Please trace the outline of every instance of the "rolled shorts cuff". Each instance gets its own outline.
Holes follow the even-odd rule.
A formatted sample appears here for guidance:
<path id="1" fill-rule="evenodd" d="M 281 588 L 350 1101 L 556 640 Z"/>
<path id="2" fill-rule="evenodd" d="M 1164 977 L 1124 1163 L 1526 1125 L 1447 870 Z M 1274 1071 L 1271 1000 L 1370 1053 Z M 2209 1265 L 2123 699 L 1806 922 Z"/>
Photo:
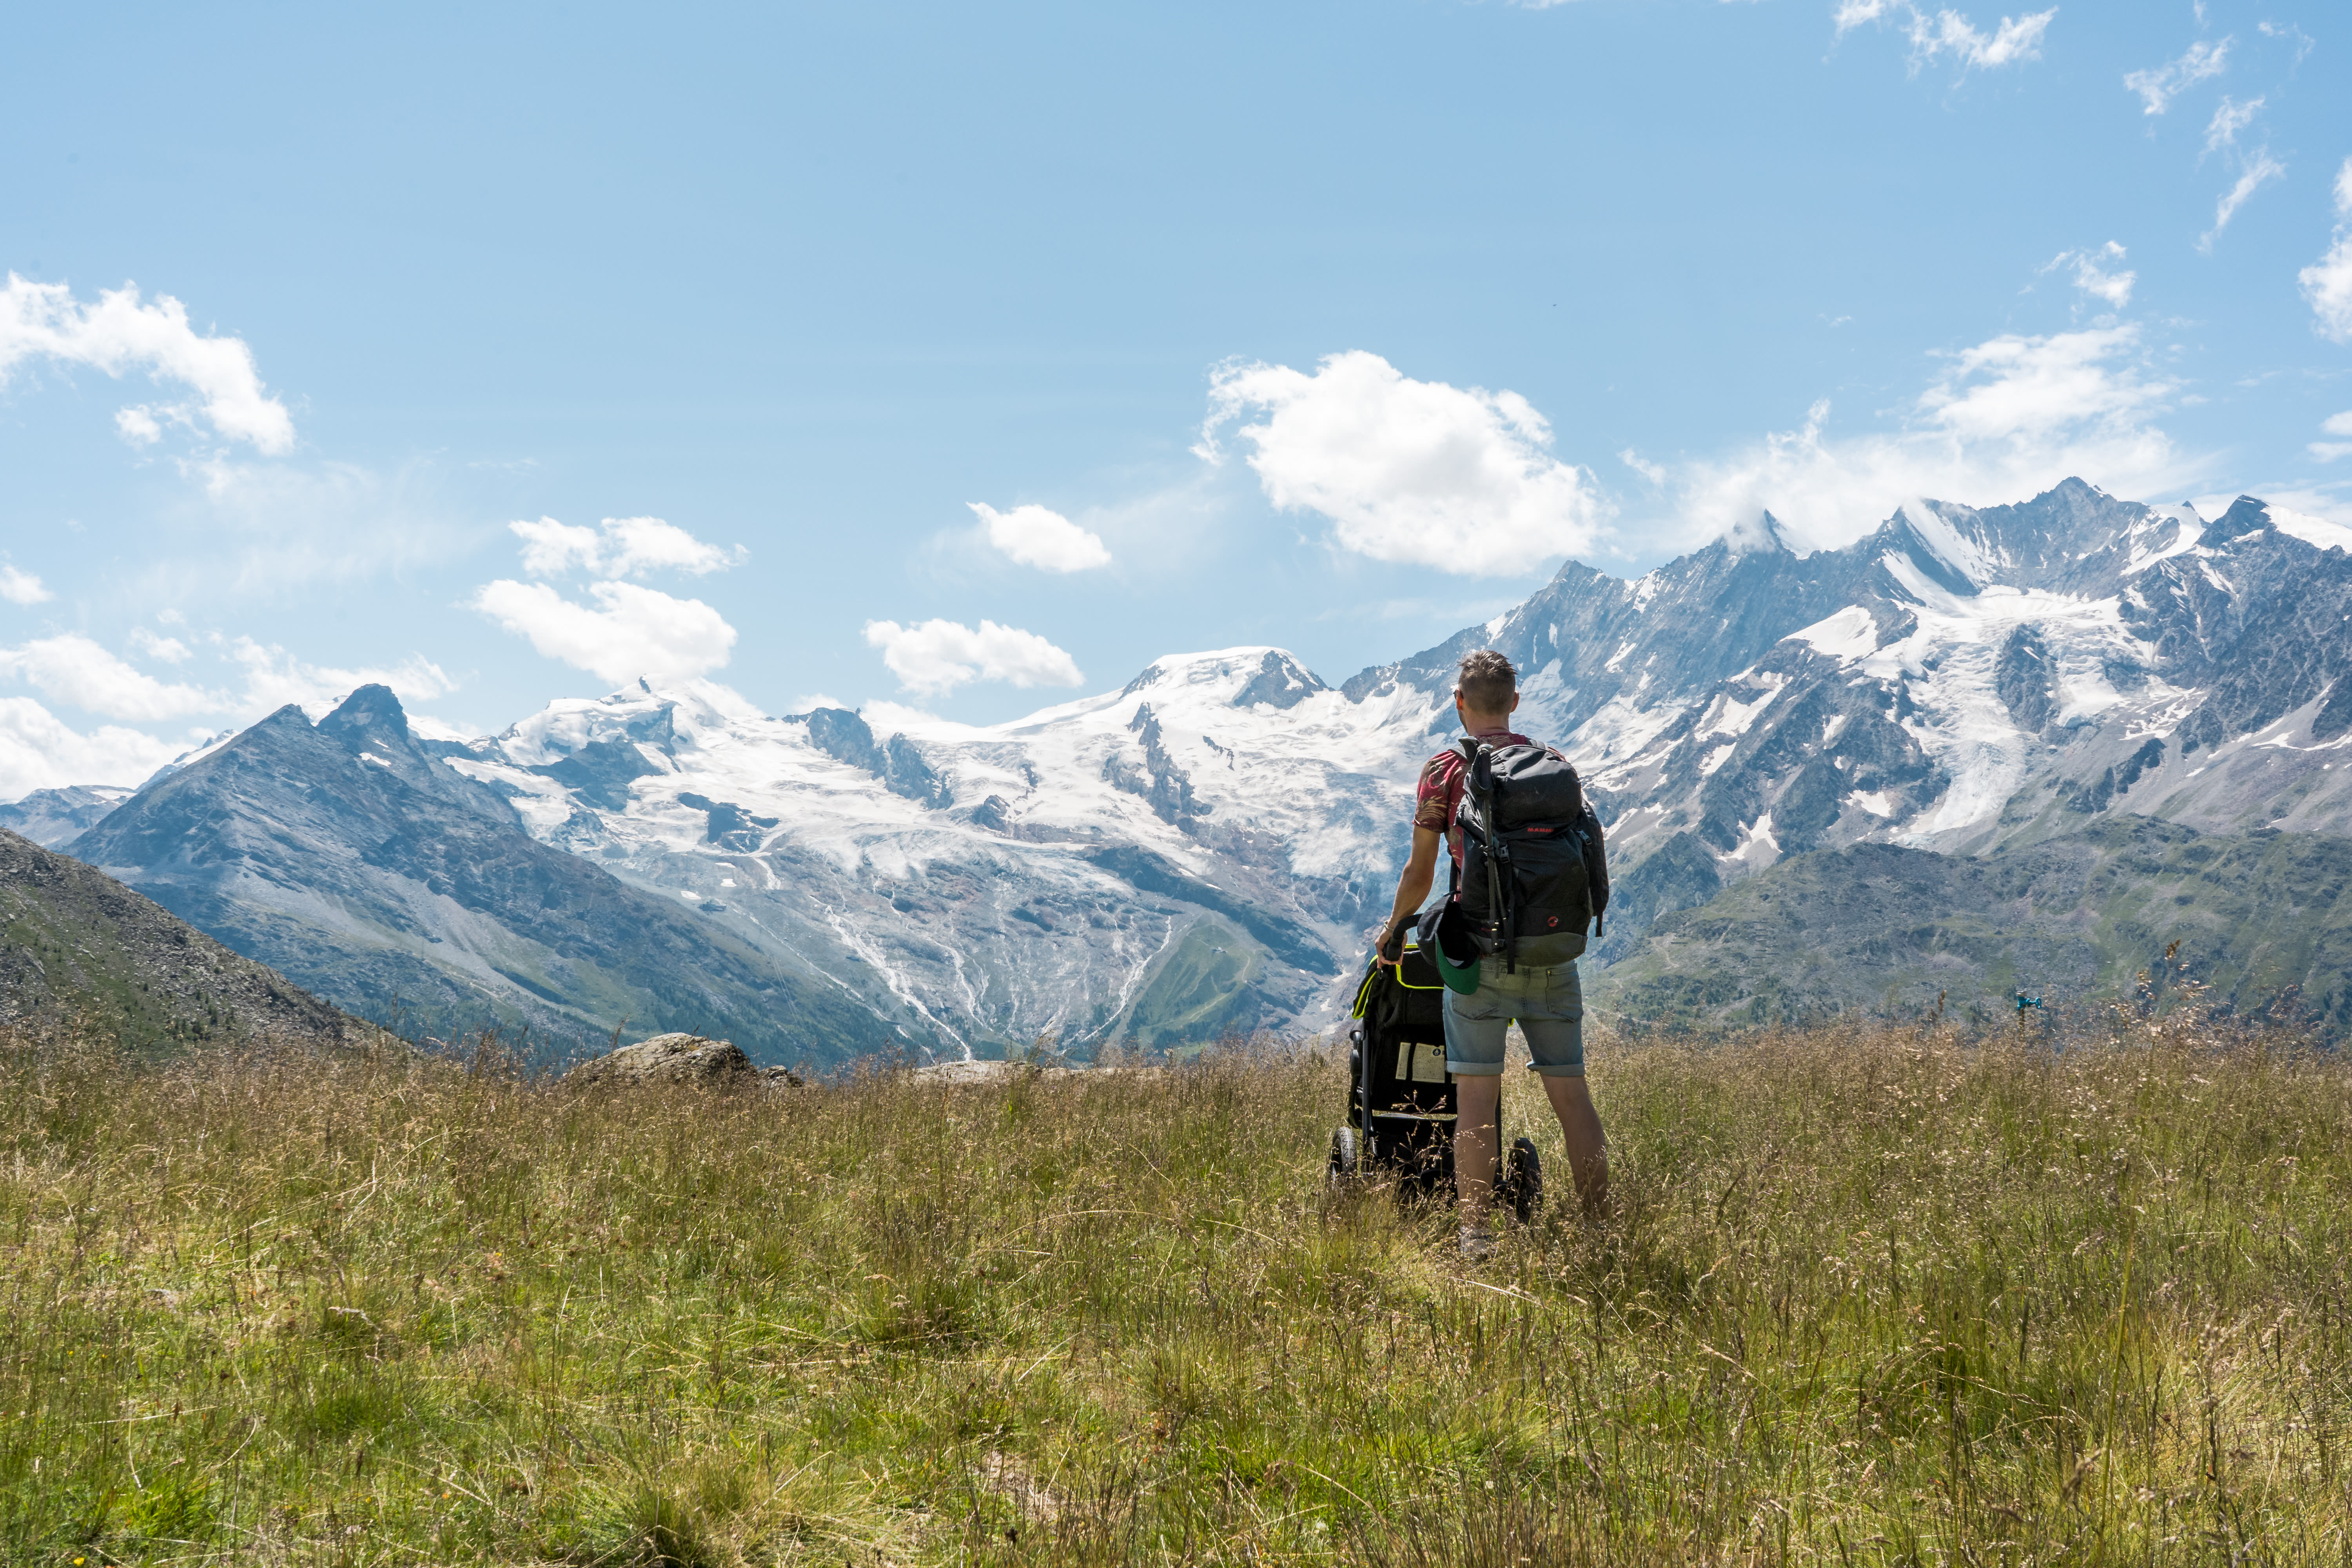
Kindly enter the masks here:
<path id="1" fill-rule="evenodd" d="M 1488 1061 L 1472 1062 L 1456 1060 L 1449 1055 L 1446 1063 L 1447 1071 L 1454 1077 L 1474 1077 L 1502 1076 L 1506 1066 L 1500 1061 Z"/>

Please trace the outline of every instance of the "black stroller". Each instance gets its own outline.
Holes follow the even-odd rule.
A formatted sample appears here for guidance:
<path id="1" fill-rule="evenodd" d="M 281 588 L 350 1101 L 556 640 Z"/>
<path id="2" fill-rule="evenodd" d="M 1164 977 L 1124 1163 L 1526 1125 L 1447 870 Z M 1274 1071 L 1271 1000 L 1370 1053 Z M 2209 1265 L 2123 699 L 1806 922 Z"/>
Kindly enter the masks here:
<path id="1" fill-rule="evenodd" d="M 1442 1001 L 1445 989 L 1433 962 L 1410 938 L 1394 967 L 1370 963 L 1354 1001 L 1348 1124 L 1333 1130 L 1326 1182 L 1335 1189 L 1375 1174 L 1393 1175 L 1400 1197 L 1420 1199 L 1454 1195 L 1454 1133 L 1458 1111 L 1456 1082 L 1446 1068 Z M 1511 1141 L 1500 1163 L 1494 1195 L 1523 1224 L 1541 1203 L 1542 1179 L 1538 1152 L 1524 1135 Z"/>

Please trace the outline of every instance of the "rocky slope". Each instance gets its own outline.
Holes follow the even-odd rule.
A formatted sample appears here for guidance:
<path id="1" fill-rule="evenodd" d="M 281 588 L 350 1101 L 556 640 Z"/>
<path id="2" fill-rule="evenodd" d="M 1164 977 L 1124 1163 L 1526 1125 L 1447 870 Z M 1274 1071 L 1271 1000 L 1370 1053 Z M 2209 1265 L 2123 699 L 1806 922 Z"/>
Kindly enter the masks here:
<path id="1" fill-rule="evenodd" d="M 207 1040 L 281 1039 L 342 1041 L 356 1039 L 365 1027 L 265 966 L 241 956 L 118 881 L 7 830 L 0 830 L 0 1022 L 87 1021 L 135 1049 Z"/>
<path id="2" fill-rule="evenodd" d="M 1737 1025 L 1796 1021 L 1848 1009 L 1902 1018 L 1938 1007 L 1986 1022 L 2006 1016 L 2018 989 L 2052 1000 L 2133 995 L 2143 974 L 2160 988 L 2177 971 L 2164 957 L 2178 942 L 2179 964 L 2241 1014 L 2292 1007 L 2338 1036 L 2352 1025 L 2352 837 L 2265 829 L 2209 836 L 2181 825 L 2127 816 L 2108 818 L 2084 832 L 1981 857 L 1951 856 L 1872 842 L 1792 857 L 1695 908 L 1663 916 L 1629 954 L 1595 979 L 1588 994 L 1596 1009 L 1629 1021 Z"/>

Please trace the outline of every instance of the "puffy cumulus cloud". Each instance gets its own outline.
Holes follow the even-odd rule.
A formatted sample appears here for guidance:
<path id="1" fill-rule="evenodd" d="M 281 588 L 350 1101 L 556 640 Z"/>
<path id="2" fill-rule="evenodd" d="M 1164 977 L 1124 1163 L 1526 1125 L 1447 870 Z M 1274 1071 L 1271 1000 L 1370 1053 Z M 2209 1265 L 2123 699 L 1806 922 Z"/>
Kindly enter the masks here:
<path id="1" fill-rule="evenodd" d="M 26 681 L 53 700 L 109 718 L 136 721 L 152 721 L 221 710 L 229 700 L 222 694 L 189 685 L 162 682 L 134 668 L 85 635 L 68 633 L 0 649 L 0 674 Z"/>
<path id="2" fill-rule="evenodd" d="M 511 531 L 523 541 L 521 554 L 524 570 L 538 576 L 559 576 L 576 570 L 610 578 L 640 577 L 653 570 L 674 570 L 699 575 L 740 565 L 749 555 L 743 546 L 723 547 L 699 541 L 687 531 L 656 517 L 604 519 L 598 530 L 565 524 L 545 516 L 536 521 L 520 521 L 509 524 Z"/>
<path id="3" fill-rule="evenodd" d="M 2218 201 L 2213 226 L 2199 238 L 2200 251 L 2210 252 L 2216 239 L 2243 205 L 2263 185 L 2284 177 L 2287 169 L 2263 148 L 2246 157 L 2242 163 L 2240 176 L 2231 188 Z"/>
<path id="4" fill-rule="evenodd" d="M 1111 554 L 1097 535 L 1042 505 L 1027 504 L 1002 513 L 985 503 L 971 502 L 968 506 L 982 521 L 990 545 L 1017 563 L 1057 573 L 1073 573 L 1110 564 Z"/>
<path id="5" fill-rule="evenodd" d="M 243 672 L 244 688 L 234 706 L 247 718 L 256 718 L 293 703 L 315 719 L 325 715 L 358 687 L 378 683 L 392 688 L 405 704 L 441 696 L 457 689 L 457 682 L 429 660 L 415 655 L 396 666 L 344 668 L 311 664 L 297 658 L 282 647 L 240 636 L 229 647 L 228 657 Z"/>
<path id="6" fill-rule="evenodd" d="M 33 698 L 0 696 L 0 800 L 13 801 L 35 790 L 78 784 L 137 785 L 184 749 L 181 744 L 163 742 L 133 728 L 106 724 L 88 731 L 75 731 Z"/>
<path id="7" fill-rule="evenodd" d="M 500 579 L 480 588 L 467 603 L 509 631 L 526 637 L 540 654 L 592 672 L 614 686 L 641 676 L 677 678 L 700 675 L 727 664 L 739 634 L 716 609 L 698 599 L 683 599 L 624 580 L 593 583 L 587 590 L 593 605 L 573 601 L 548 584 Z"/>
<path id="8" fill-rule="evenodd" d="M 2145 115 L 2155 116 L 2167 112 L 2174 100 L 2189 88 L 2224 73 L 2233 37 L 2226 37 L 2218 41 L 2200 40 L 2191 44 L 2181 57 L 2160 66 L 2129 73 L 2122 80 L 2126 89 L 2143 97 Z"/>
<path id="9" fill-rule="evenodd" d="M 1496 574 L 1519 573 L 1549 558 L 1589 550 L 1602 532 L 1609 511 L 1589 471 L 1552 456 L 1550 428 L 1541 415 L 1518 394 L 1411 380 L 1377 354 L 1358 351 L 1327 356 L 1313 374 L 1257 363 L 1229 363 L 1213 372 L 1209 414 L 1196 454 L 1221 462 L 1220 432 L 1254 411 L 1263 416 L 1236 429 L 1266 497 L 1281 509 L 1315 511 L 1330 521 L 1336 544 L 1378 560 L 1428 565 L 1460 574 Z"/>
<path id="10" fill-rule="evenodd" d="M 1832 18 L 1838 37 L 1860 26 L 1891 20 L 1902 24 L 1910 49 L 1909 64 L 1913 72 L 1948 55 L 1963 69 L 1993 68 L 2036 59 L 2056 8 L 2014 18 L 2004 16 L 1990 33 L 1978 28 L 1967 16 L 1948 8 L 1930 13 L 1908 0 L 1842 0 Z"/>
<path id="11" fill-rule="evenodd" d="M 2312 455 L 2320 462 L 2331 462 L 2352 453 L 2352 409 L 2334 416 L 2323 421 L 2321 427 L 2325 434 L 2348 439 L 2310 443 L 2309 449 Z"/>
<path id="12" fill-rule="evenodd" d="M 1673 490 L 1686 540 L 1748 535 L 1760 512 L 1771 511 L 1792 543 L 1806 549 L 1839 546 L 1870 531 L 1906 500 L 1932 497 L 1982 504 L 2030 496 L 2073 474 L 2120 493 L 2145 496 L 2173 491 L 2192 479 L 2201 465 L 2181 456 L 2156 423 L 2179 388 L 2151 363 L 2137 324 L 2125 323 L 2042 336 L 2002 335 L 1949 356 L 1943 374 L 1916 400 L 1904 429 L 1840 437 L 1827 434 L 1828 404 L 1816 403 L 1801 430 L 1776 434 L 1722 458 L 1688 463 L 1675 470 Z"/>
<path id="13" fill-rule="evenodd" d="M 2044 273 L 2063 268 L 2070 269 L 2074 287 L 2119 310 L 2127 306 L 2136 280 L 2136 273 L 2117 265 L 2127 256 L 2125 247 L 2111 240 L 2098 249 L 2062 252 L 2042 269 Z"/>
<path id="14" fill-rule="evenodd" d="M 184 305 L 166 294 L 144 303 L 135 285 L 101 292 L 94 305 L 76 301 L 67 285 L 34 283 L 11 272 L 0 292 L 0 381 L 18 363 L 37 359 L 92 367 L 112 376 L 142 370 L 156 381 L 182 384 L 195 395 L 193 405 L 132 408 L 118 418 L 118 429 L 137 445 L 158 439 L 167 420 L 193 424 L 201 416 L 223 438 L 248 443 L 265 453 L 282 453 L 294 446 L 294 427 L 283 404 L 265 393 L 250 350 L 239 338 L 202 335 L 191 326 Z"/>
<path id="15" fill-rule="evenodd" d="M 0 598 L 20 605 L 27 606 L 49 601 L 54 596 L 37 575 L 25 572 L 12 565 L 0 563 Z"/>
<path id="16" fill-rule="evenodd" d="M 456 689 L 457 683 L 432 661 L 415 655 L 396 666 L 345 668 L 310 664 L 277 645 L 241 636 L 221 647 L 222 656 L 237 674 L 234 684 L 220 689 L 162 680 L 148 675 L 84 635 L 69 633 L 0 648 L 0 678 L 21 679 L 52 700 L 107 718 L 149 723 L 194 715 L 221 714 L 248 722 L 289 702 L 320 715 L 358 686 L 380 683 L 393 687 L 406 700 L 430 700 Z M 178 665 L 194 657 L 187 645 L 141 627 L 131 632 L 131 642 L 144 657 Z"/>
<path id="17" fill-rule="evenodd" d="M 1017 687 L 1078 687 L 1084 678 L 1070 655 L 1041 636 L 983 619 L 977 628 L 935 618 L 913 626 L 888 621 L 867 622 L 863 632 L 867 644 L 881 650 L 885 663 L 906 689 L 923 695 L 940 695 L 977 679 L 1003 680 Z"/>
<path id="18" fill-rule="evenodd" d="M 2352 157 L 2348 156 L 2337 174 L 2333 189 L 2337 221 L 2331 246 L 2320 260 L 2302 269 L 2297 277 L 2304 295 L 2315 313 L 2315 329 L 2323 336 L 2340 343 L 2352 343 Z"/>

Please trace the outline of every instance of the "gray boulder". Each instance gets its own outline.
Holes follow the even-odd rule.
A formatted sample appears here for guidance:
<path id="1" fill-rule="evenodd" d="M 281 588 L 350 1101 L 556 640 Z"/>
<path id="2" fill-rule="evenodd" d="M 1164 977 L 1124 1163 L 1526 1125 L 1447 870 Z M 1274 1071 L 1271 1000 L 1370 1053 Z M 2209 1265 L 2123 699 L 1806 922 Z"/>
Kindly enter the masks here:
<path id="1" fill-rule="evenodd" d="M 591 1059 L 569 1070 L 562 1079 L 567 1084 L 634 1086 L 676 1084 L 707 1088 L 761 1087 L 801 1087 L 802 1079 L 782 1068 L 759 1068 L 733 1042 L 679 1032 L 662 1034 Z"/>

